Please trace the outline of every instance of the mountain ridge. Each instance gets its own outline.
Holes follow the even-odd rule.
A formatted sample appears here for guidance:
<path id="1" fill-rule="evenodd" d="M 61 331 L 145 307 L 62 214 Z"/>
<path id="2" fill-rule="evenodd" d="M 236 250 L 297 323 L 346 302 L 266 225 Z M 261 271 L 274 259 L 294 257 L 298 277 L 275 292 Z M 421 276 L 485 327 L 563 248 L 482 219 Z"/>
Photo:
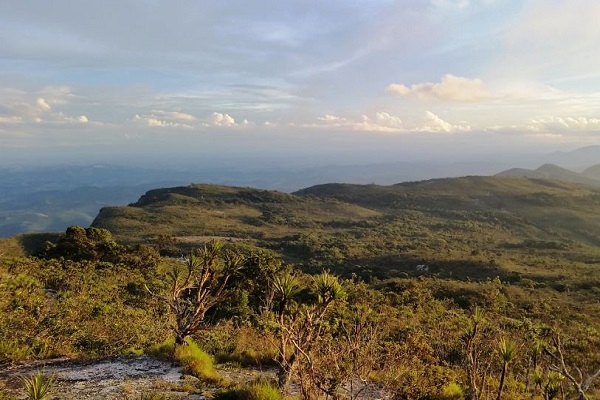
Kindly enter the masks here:
<path id="1" fill-rule="evenodd" d="M 208 235 L 278 242 L 284 237 L 302 234 L 335 235 L 336 230 L 347 231 L 407 217 L 421 219 L 428 224 L 434 220 L 443 225 L 455 226 L 458 221 L 482 224 L 495 235 L 509 241 L 513 237 L 531 240 L 576 241 L 587 245 L 600 245 L 600 187 L 536 178 L 473 176 L 469 177 L 437 179 L 386 186 L 333 183 L 313 186 L 290 194 L 257 189 L 196 184 L 183 187 L 157 189 L 148 192 L 136 202 L 126 207 L 106 207 L 101 210 L 92 225 L 108 229 L 122 240 L 143 242 L 164 234 L 180 237 Z"/>
<path id="2" fill-rule="evenodd" d="M 547 179 L 570 182 L 585 184 L 589 185 L 600 186 L 600 180 L 593 177 L 596 176 L 600 176 L 600 165 L 592 166 L 580 173 L 559 166 L 554 164 L 547 163 L 542 165 L 535 170 L 522 168 L 514 168 L 497 173 L 493 176 L 500 176 L 507 177 L 511 176 L 516 177 L 524 177 L 542 179 Z"/>

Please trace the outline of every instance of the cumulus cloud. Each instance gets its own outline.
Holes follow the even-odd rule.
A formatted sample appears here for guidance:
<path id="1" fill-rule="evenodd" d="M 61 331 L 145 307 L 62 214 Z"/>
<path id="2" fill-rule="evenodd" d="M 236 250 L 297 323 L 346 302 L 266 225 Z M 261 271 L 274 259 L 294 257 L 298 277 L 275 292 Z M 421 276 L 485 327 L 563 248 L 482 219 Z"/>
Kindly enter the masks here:
<path id="1" fill-rule="evenodd" d="M 28 125 L 30 126 L 38 126 L 43 125 L 54 126 L 64 124 L 74 124 L 89 123 L 88 117 L 84 115 L 73 115 L 69 110 L 71 104 L 69 101 L 72 97 L 70 89 L 65 87 L 50 87 L 41 88 L 40 90 L 30 92 L 11 88 L 4 88 L 0 89 L 0 99 L 2 99 L 2 104 L 0 104 L 0 124 L 19 124 L 24 127 Z"/>
<path id="2" fill-rule="evenodd" d="M 433 132 L 444 132 L 448 133 L 462 131 L 468 131 L 471 129 L 469 125 L 465 124 L 452 124 L 444 120 L 437 115 L 430 111 L 426 111 L 426 124 L 419 128 L 419 130 Z"/>
<path id="3" fill-rule="evenodd" d="M 577 117 L 569 116 L 563 117 L 552 116 L 543 118 L 533 119 L 528 127 L 530 131 L 541 132 L 556 132 L 579 131 L 600 130 L 600 118 L 586 117 L 581 116 Z"/>
<path id="4" fill-rule="evenodd" d="M 216 112 L 215 111 L 212 115 L 211 120 L 212 125 L 222 127 L 227 127 L 236 126 L 236 122 L 235 122 L 234 118 L 227 114 L 220 113 Z"/>
<path id="5" fill-rule="evenodd" d="M 157 110 L 153 110 L 152 113 L 155 116 L 163 120 L 178 121 L 186 121 L 190 122 L 198 119 L 196 117 L 190 114 L 180 112 L 172 111 Z"/>
<path id="6" fill-rule="evenodd" d="M 39 109 L 42 111 L 46 112 L 51 110 L 51 108 L 49 104 L 47 103 L 45 99 L 40 97 L 40 98 L 37 99 L 36 103 Z"/>
<path id="7" fill-rule="evenodd" d="M 385 112 L 377 112 L 372 115 L 363 115 L 358 119 L 351 119 L 334 115 L 327 114 L 317 118 L 317 126 L 340 127 L 355 130 L 377 132 L 399 132 L 403 130 L 402 120 L 398 117 Z"/>
<path id="8" fill-rule="evenodd" d="M 331 127 L 345 127 L 357 130 L 374 131 L 389 132 L 402 130 L 402 120 L 398 117 L 385 112 L 375 112 L 372 116 L 366 115 L 362 115 L 359 120 L 354 120 L 344 117 L 328 114 L 322 116 L 317 119 L 320 125 L 324 124 Z"/>
<path id="9" fill-rule="evenodd" d="M 452 123 L 444 120 L 437 115 L 428 110 L 423 117 L 407 123 L 401 117 L 386 112 L 380 111 L 370 115 L 363 115 L 358 119 L 352 119 L 328 114 L 318 118 L 317 126 L 340 127 L 354 130 L 370 132 L 395 133 L 414 133 L 418 132 L 441 133 L 465 132 L 471 130 L 470 125 L 464 122 Z"/>
<path id="10" fill-rule="evenodd" d="M 169 120 L 162 119 L 153 114 L 149 115 L 140 115 L 136 114 L 132 120 L 135 123 L 145 125 L 149 127 L 158 127 L 165 128 L 163 127 L 182 128 L 192 128 L 192 126 L 185 124 Z"/>
<path id="11" fill-rule="evenodd" d="M 393 83 L 386 87 L 386 91 L 401 97 L 415 97 L 421 100 L 428 100 L 433 99 L 452 102 L 473 102 L 488 99 L 492 96 L 485 87 L 482 80 L 455 76 L 451 74 L 446 74 L 439 83 L 420 83 L 412 85 L 409 87 L 403 84 Z"/>
<path id="12" fill-rule="evenodd" d="M 346 118 L 334 115 L 328 114 L 326 114 L 322 116 L 317 118 L 317 120 L 319 124 L 323 124 L 332 127 L 336 127 L 347 126 L 351 123 Z"/>
<path id="13" fill-rule="evenodd" d="M 176 112 L 160 110 L 155 110 L 148 114 L 136 114 L 130 121 L 134 123 L 152 127 L 156 127 L 163 128 L 167 127 L 174 128 L 197 129 L 212 127 L 243 127 L 254 126 L 254 123 L 245 119 L 238 123 L 231 115 L 224 113 L 214 112 L 209 116 L 199 118 L 193 115 L 180 112 Z"/>
<path id="14" fill-rule="evenodd" d="M 399 132 L 404 130 L 402 120 L 398 117 L 390 114 L 386 112 L 376 112 L 372 118 L 366 115 L 362 115 L 362 121 L 355 125 L 356 129 L 361 130 L 377 132 Z"/>

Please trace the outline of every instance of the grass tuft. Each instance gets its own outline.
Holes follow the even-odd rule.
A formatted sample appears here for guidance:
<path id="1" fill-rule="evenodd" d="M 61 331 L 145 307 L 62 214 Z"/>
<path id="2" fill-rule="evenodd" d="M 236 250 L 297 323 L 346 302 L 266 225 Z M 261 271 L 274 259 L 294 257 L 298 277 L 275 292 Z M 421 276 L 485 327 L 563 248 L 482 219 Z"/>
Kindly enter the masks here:
<path id="1" fill-rule="evenodd" d="M 181 345 L 175 346 L 174 353 L 175 359 L 179 361 L 183 368 L 183 372 L 196 377 L 203 381 L 214 384 L 222 384 L 223 380 L 214 367 L 214 363 L 212 357 L 201 349 L 198 346 L 193 340 L 188 339 L 186 345 Z"/>

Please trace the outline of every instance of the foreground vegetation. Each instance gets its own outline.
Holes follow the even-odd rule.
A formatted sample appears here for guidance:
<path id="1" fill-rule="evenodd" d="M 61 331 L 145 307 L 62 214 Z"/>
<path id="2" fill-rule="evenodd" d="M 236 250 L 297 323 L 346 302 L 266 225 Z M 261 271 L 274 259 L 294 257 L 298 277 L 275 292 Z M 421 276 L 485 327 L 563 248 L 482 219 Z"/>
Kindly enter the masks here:
<path id="1" fill-rule="evenodd" d="M 58 356 L 93 357 L 144 352 L 174 356 L 198 376 L 203 387 L 223 386 L 214 398 L 273 398 L 288 393 L 292 381 L 303 398 L 358 398 L 382 389 L 396 399 L 591 399 L 600 396 L 600 275 L 599 226 L 600 190 L 548 181 L 466 178 L 386 187 L 342 185 L 315 187 L 294 195 L 244 189 L 199 186 L 153 191 L 132 207 L 103 210 L 95 224 L 110 227 L 117 239 L 104 229 L 74 227 L 34 258 L 22 256 L 18 245 L 33 240 L 14 238 L 2 242 L 0 267 L 0 359 L 5 362 Z M 218 363 L 271 366 L 278 370 L 278 382 L 255 382 L 238 387 L 211 372 L 211 357 Z M 191 339 L 203 349 L 188 353 Z M 227 242 L 210 240 L 214 237 L 226 238 Z M 164 257 L 184 254 L 184 259 Z M 157 346 L 170 338 L 171 345 Z"/>

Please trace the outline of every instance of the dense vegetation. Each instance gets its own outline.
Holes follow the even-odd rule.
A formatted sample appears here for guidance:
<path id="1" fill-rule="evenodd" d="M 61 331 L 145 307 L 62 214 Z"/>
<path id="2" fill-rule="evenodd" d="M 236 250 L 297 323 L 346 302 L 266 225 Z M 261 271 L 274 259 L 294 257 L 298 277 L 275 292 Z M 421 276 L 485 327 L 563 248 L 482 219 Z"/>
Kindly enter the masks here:
<path id="1" fill-rule="evenodd" d="M 285 393 L 290 381 L 298 383 L 303 398 L 355 397 L 381 387 L 398 399 L 509 399 L 596 398 L 600 393 L 600 383 L 592 375 L 600 370 L 600 189 L 544 180 L 470 177 L 386 186 L 322 185 L 291 194 L 250 189 L 200 185 L 151 191 L 130 207 L 103 209 L 91 229 L 73 227 L 33 258 L 25 258 L 19 246 L 33 242 L 31 237 L 4 239 L 0 264 L 0 357 L 4 361 L 60 355 L 88 357 L 146 351 L 176 335 L 178 344 L 192 339 L 219 362 L 232 362 L 244 365 L 273 365 L 278 369 L 279 387 Z M 247 398 L 257 391 L 273 392 L 272 383 L 256 382 L 244 387 L 229 387 L 214 395 L 218 398 Z M 213 376 L 206 380 L 229 386 Z M 184 261 L 169 257 L 184 255 Z"/>

